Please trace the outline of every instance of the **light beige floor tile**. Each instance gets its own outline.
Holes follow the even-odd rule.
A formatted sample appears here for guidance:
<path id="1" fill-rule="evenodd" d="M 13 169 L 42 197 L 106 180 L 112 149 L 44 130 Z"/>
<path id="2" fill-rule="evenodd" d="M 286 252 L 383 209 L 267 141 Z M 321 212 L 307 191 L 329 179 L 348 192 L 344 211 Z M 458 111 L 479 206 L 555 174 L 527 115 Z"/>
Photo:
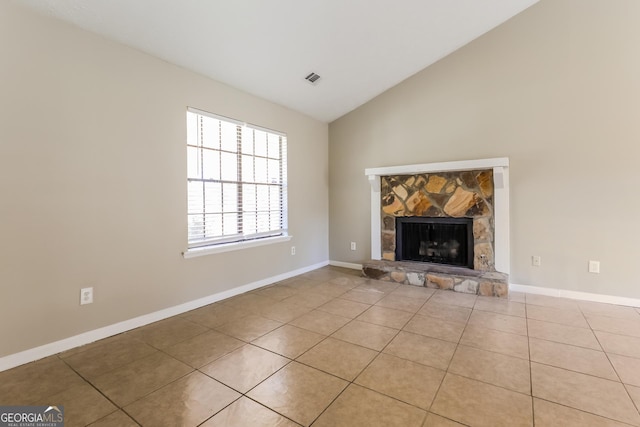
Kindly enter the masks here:
<path id="1" fill-rule="evenodd" d="M 197 426 L 241 396 L 240 394 L 201 373 L 196 371 L 172 383 L 125 407 L 124 410 L 137 421 L 144 425 L 151 425 L 160 427 L 189 426 Z"/>
<path id="2" fill-rule="evenodd" d="M 362 279 L 364 282 L 368 278 L 363 277 L 361 269 L 357 268 L 342 267 L 334 266 L 324 267 L 330 269 L 339 273 L 339 277 L 353 277 L 357 279 Z"/>
<path id="3" fill-rule="evenodd" d="M 257 401 L 292 420 L 306 426 L 310 425 L 339 394 L 347 386 L 347 382 L 325 373 L 298 363 L 292 362 L 260 384 L 248 393 L 248 397 Z"/>
<path id="4" fill-rule="evenodd" d="M 325 281 L 329 281 L 337 277 L 343 276 L 340 272 L 333 270 L 334 267 L 325 267 L 300 275 L 303 277 L 323 282 Z"/>
<path id="5" fill-rule="evenodd" d="M 486 311 L 513 316 L 524 317 L 526 316 L 525 304 L 519 303 L 493 297 L 478 297 L 474 306 L 474 310 Z"/>
<path id="6" fill-rule="evenodd" d="M 353 319 L 362 313 L 366 310 L 371 307 L 370 305 L 353 301 L 337 298 L 317 308 L 318 310 L 327 312 L 336 315 Z"/>
<path id="7" fill-rule="evenodd" d="M 330 283 L 339 285 L 348 290 L 358 286 L 366 282 L 367 279 L 363 277 L 352 275 L 348 276 L 341 276 L 334 278 L 329 281 Z"/>
<path id="8" fill-rule="evenodd" d="M 451 322 L 427 316 L 415 315 L 407 324 L 403 329 L 406 331 L 444 340 L 454 342 L 458 342 L 466 325 L 456 322 Z"/>
<path id="9" fill-rule="evenodd" d="M 344 379 L 351 382 L 376 356 L 378 352 L 367 348 L 329 337 L 299 357 L 297 361 Z"/>
<path id="10" fill-rule="evenodd" d="M 425 411 L 381 394 L 356 385 L 352 383 L 320 417 L 312 426 L 317 427 L 420 427 L 425 417 Z"/>
<path id="11" fill-rule="evenodd" d="M 281 301 L 298 293 L 300 291 L 291 287 L 279 285 L 275 285 L 256 291 L 256 294 L 270 298 L 276 300 Z"/>
<path id="12" fill-rule="evenodd" d="M 297 357 L 324 339 L 324 335 L 318 334 L 304 329 L 289 325 L 285 325 L 253 341 L 253 344 L 292 359 Z"/>
<path id="13" fill-rule="evenodd" d="M 381 292 L 386 294 L 391 292 L 401 286 L 400 284 L 391 282 L 368 279 L 368 280 L 354 289 L 355 290 L 361 290 L 376 291 Z"/>
<path id="14" fill-rule="evenodd" d="M 589 329 L 579 328 L 547 322 L 530 319 L 528 321 L 528 332 L 530 337 L 568 344 L 598 350 L 602 350 L 593 332 Z"/>
<path id="15" fill-rule="evenodd" d="M 248 311 L 242 310 L 226 305 L 218 303 L 197 309 L 187 313 L 181 316 L 186 320 L 202 325 L 208 328 L 213 328 L 232 321 L 237 320 L 250 314 Z"/>
<path id="16" fill-rule="evenodd" d="M 578 311 L 581 311 L 576 301 L 571 299 L 548 296 L 535 294 L 526 294 L 526 301 L 527 305 L 536 305 L 559 309 Z"/>
<path id="17" fill-rule="evenodd" d="M 398 332 L 398 330 L 356 320 L 354 320 L 343 327 L 332 335 L 335 338 L 365 347 L 378 351 L 382 350 L 395 336 Z"/>
<path id="18" fill-rule="evenodd" d="M 339 297 L 350 289 L 346 289 L 342 286 L 328 282 L 324 282 L 310 289 L 309 291 L 314 293 L 333 298 Z"/>
<path id="19" fill-rule="evenodd" d="M 610 354 L 609 357 L 620 379 L 623 383 L 635 386 L 640 387 L 640 359 L 623 356 L 615 354 Z"/>
<path id="20" fill-rule="evenodd" d="M 216 330 L 244 341 L 248 342 L 253 340 L 283 325 L 283 323 L 265 318 L 257 315 L 250 315 L 239 319 L 226 323 L 216 328 Z"/>
<path id="21" fill-rule="evenodd" d="M 99 346 L 96 346 L 89 350 L 75 354 L 65 359 L 66 363 L 85 378 L 90 379 L 94 378 L 126 364 L 158 352 L 158 350 L 143 342 L 130 337 Z"/>
<path id="22" fill-rule="evenodd" d="M 533 395 L 540 398 L 623 422 L 636 425 L 640 424 L 640 416 L 621 383 L 532 362 L 531 367 Z"/>
<path id="23" fill-rule="evenodd" d="M 194 368 L 199 368 L 207 364 L 244 345 L 244 342 L 224 334 L 214 331 L 210 331 L 174 345 L 165 349 L 164 351 L 179 360 Z"/>
<path id="24" fill-rule="evenodd" d="M 162 349 L 170 346 L 205 332 L 209 329 L 201 325 L 191 322 L 180 317 L 172 317 L 128 332 L 126 333 L 130 336 L 144 342 L 156 348 Z"/>
<path id="25" fill-rule="evenodd" d="M 352 320 L 349 318 L 335 315 L 321 310 L 312 310 L 306 314 L 288 323 L 290 324 L 313 332 L 314 332 L 324 335 L 329 335 L 339 329 L 350 321 Z"/>
<path id="26" fill-rule="evenodd" d="M 640 387 L 636 387 L 629 385 L 625 385 L 625 387 L 636 406 L 636 408 L 640 408 Z"/>
<path id="27" fill-rule="evenodd" d="M 476 301 L 477 297 L 476 295 L 447 291 L 436 291 L 429 301 L 435 303 L 449 305 L 459 306 L 469 308 L 473 308 Z"/>
<path id="28" fill-rule="evenodd" d="M 579 372 L 612 380 L 617 381 L 618 377 L 607 357 L 604 352 L 555 342 L 530 338 L 530 343 L 531 361 Z"/>
<path id="29" fill-rule="evenodd" d="M 432 413 L 429 413 L 423 427 L 460 427 L 464 425 L 448 419 Z"/>
<path id="30" fill-rule="evenodd" d="M 137 427 L 140 425 L 134 421 L 127 415 L 123 411 L 119 410 L 89 425 L 92 427 Z"/>
<path id="31" fill-rule="evenodd" d="M 357 317 L 358 320 L 396 329 L 400 329 L 412 318 L 413 314 L 405 311 L 378 306 L 373 306 Z"/>
<path id="32" fill-rule="evenodd" d="M 405 311 L 411 313 L 415 313 L 421 308 L 425 301 L 424 299 L 419 299 L 408 297 L 401 296 L 393 293 L 396 291 L 393 291 L 383 298 L 376 303 L 377 306 L 389 308 L 399 310 Z"/>
<path id="33" fill-rule="evenodd" d="M 307 290 L 312 288 L 321 282 L 300 276 L 296 276 L 279 282 L 276 284 L 291 287 L 297 290 Z"/>
<path id="34" fill-rule="evenodd" d="M 526 336 L 499 331 L 476 326 L 468 326 L 464 331 L 460 343 L 468 346 L 529 360 L 529 351 L 528 340 Z"/>
<path id="35" fill-rule="evenodd" d="M 92 342 L 88 344 L 83 345 L 65 351 L 57 354 L 58 358 L 64 359 L 82 352 L 94 349 L 95 347 L 99 347 L 108 344 L 115 344 L 120 341 L 128 341 L 132 340 L 132 337 L 126 333 L 121 333 L 116 335 Z"/>
<path id="36" fill-rule="evenodd" d="M 222 301 L 223 304 L 252 313 L 256 313 L 266 307 L 274 304 L 277 300 L 249 292 Z"/>
<path id="37" fill-rule="evenodd" d="M 452 358 L 456 348 L 456 344 L 451 342 L 402 331 L 390 343 L 382 352 L 443 370 L 447 369 Z"/>
<path id="38" fill-rule="evenodd" d="M 481 381 L 525 394 L 530 394 L 531 387 L 530 380 L 530 368 L 527 360 L 462 345 L 459 345 L 449 366 L 448 372 Z"/>
<path id="39" fill-rule="evenodd" d="M 441 370 L 382 353 L 356 378 L 355 383 L 373 390 L 423 409 L 428 410 L 446 372 Z"/>
<path id="40" fill-rule="evenodd" d="M 640 319 L 636 320 L 621 319 L 612 317 L 589 314 L 584 315 L 592 329 L 606 332 L 635 337 L 640 337 Z"/>
<path id="41" fill-rule="evenodd" d="M 559 426 L 566 427 L 624 427 L 628 425 L 575 409 L 560 405 L 540 399 L 534 398 L 534 418 L 536 427 L 555 427 Z"/>
<path id="42" fill-rule="evenodd" d="M 482 311 L 478 311 L 474 310 L 471 314 L 468 325 L 476 326 L 522 335 L 527 335 L 527 320 L 522 317 L 512 316 Z"/>
<path id="43" fill-rule="evenodd" d="M 245 397 L 242 397 L 207 421 L 201 427 L 296 427 L 300 425 Z"/>
<path id="44" fill-rule="evenodd" d="M 122 407 L 160 388 L 194 370 L 193 369 L 173 358 L 162 353 L 157 353 L 124 366 L 101 376 L 92 381 L 95 387 L 117 405 Z"/>
<path id="45" fill-rule="evenodd" d="M 449 373 L 446 376 L 431 408 L 431 412 L 464 424 L 482 427 L 529 427 L 533 426 L 532 402 L 531 397 L 526 395 Z"/>
<path id="46" fill-rule="evenodd" d="M 292 302 L 283 301 L 264 308 L 260 310 L 260 315 L 270 319 L 285 323 L 289 322 L 305 314 L 312 310 L 311 308 L 301 305 L 290 303 Z"/>
<path id="47" fill-rule="evenodd" d="M 340 296 L 341 299 L 345 299 L 362 303 L 370 304 L 374 304 L 384 297 L 386 295 L 384 292 L 372 290 L 367 290 L 353 289 Z"/>
<path id="48" fill-rule="evenodd" d="M 299 305 L 314 309 L 332 300 L 332 297 L 319 294 L 307 291 L 299 293 L 282 301 L 295 305 Z"/>
<path id="49" fill-rule="evenodd" d="M 89 384 L 86 382 L 66 390 L 31 403 L 29 404 L 40 406 L 58 405 L 64 407 L 64 422 L 65 426 L 85 426 L 100 419 L 117 410 L 117 408 Z"/>
<path id="50" fill-rule="evenodd" d="M 358 286 L 366 280 L 363 278 L 356 278 L 362 280 L 357 284 L 355 284 L 346 278 L 335 278 L 327 283 L 336 289 L 341 288 L 343 292 L 338 296 L 341 298 L 347 292 L 353 289 Z"/>
<path id="51" fill-rule="evenodd" d="M 391 295 L 395 295 L 400 296 L 423 300 L 423 302 L 429 299 L 435 292 L 435 290 L 421 286 L 405 285 L 401 285 L 391 292 Z"/>
<path id="52" fill-rule="evenodd" d="M 72 387 L 82 385 L 85 381 L 57 357 L 53 356 L 42 360 L 26 364 L 0 373 L 0 401 L 2 405 L 25 405 L 43 398 L 63 391 Z"/>
<path id="53" fill-rule="evenodd" d="M 638 358 L 640 359 L 640 338 L 626 336 L 600 331 L 594 331 L 595 335 L 602 346 L 605 352 L 618 354 Z"/>
<path id="54" fill-rule="evenodd" d="M 561 324 L 569 326 L 584 328 L 589 328 L 589 325 L 581 312 L 572 310 L 564 310 L 542 306 L 530 305 L 527 308 L 527 318 L 532 319 Z"/>
<path id="55" fill-rule="evenodd" d="M 640 312 L 634 308 L 511 292 L 509 301 L 367 279 L 331 267 L 300 276 L 113 337 L 73 349 L 45 360 L 0 373 L 0 403 L 49 404 L 50 400 L 63 401 L 67 425 L 128 426 L 137 424 L 100 393 L 128 409 L 148 404 L 150 415 L 137 414 L 143 425 L 162 425 L 162 421 L 154 422 L 160 405 L 170 417 L 180 413 L 168 424 L 239 425 L 299 425 L 245 396 L 213 415 L 226 404 L 210 389 L 204 399 L 191 399 L 198 386 L 186 385 L 172 397 L 169 390 L 194 377 L 204 377 L 206 383 L 238 395 L 243 392 L 261 390 L 265 396 L 297 413 L 301 424 L 317 421 L 314 425 L 393 426 L 519 425 L 532 411 L 518 396 L 525 397 L 524 368 L 510 372 L 514 365 L 528 363 L 529 340 L 512 318 L 522 317 L 525 305 L 531 344 L 534 395 L 536 425 L 622 426 L 624 422 L 640 426 L 640 331 Z M 272 352 L 210 330 L 211 328 L 260 335 L 250 339 L 287 348 L 297 342 L 285 330 L 320 336 L 295 362 Z M 402 395 L 401 388 L 428 388 L 430 381 L 416 381 L 424 369 L 434 371 L 450 369 L 438 393 L 430 390 Z M 337 307 L 367 306 L 355 320 L 313 308 L 330 303 Z M 170 352 L 195 366 L 206 363 L 199 373 L 162 353 Z M 73 366 L 100 389 L 99 393 L 58 359 Z M 212 339 L 212 335 L 240 346 L 236 350 Z M 430 413 L 426 412 L 429 395 L 435 393 Z M 207 399 L 213 395 L 220 407 L 211 407 Z M 153 400 L 167 391 L 166 403 Z M 452 341 L 434 338 L 428 334 L 441 334 Z M 453 382 L 463 384 L 458 391 L 451 391 Z M 347 384 L 355 379 L 368 385 Z M 317 375 L 328 383 L 314 382 Z M 337 338 L 323 338 L 338 331 Z M 600 351 L 600 343 L 611 359 Z M 289 325 L 276 333 L 283 322 Z M 454 358 L 457 340 L 461 344 Z M 365 387 L 384 389 L 381 393 Z M 508 387 L 524 392 L 514 394 Z"/>
<path id="56" fill-rule="evenodd" d="M 454 306 L 442 304 L 431 301 L 427 301 L 418 312 L 418 314 L 432 317 L 447 321 L 456 322 L 466 324 L 471 313 L 472 309 L 464 307 Z"/>
<path id="57" fill-rule="evenodd" d="M 201 368 L 200 371 L 236 390 L 242 393 L 245 393 L 291 361 L 289 359 L 247 343 L 242 347 Z"/>
<path id="58" fill-rule="evenodd" d="M 508 297 L 508 301 L 523 303 L 527 302 L 526 301 L 526 294 L 523 292 L 509 291 Z"/>
<path id="59" fill-rule="evenodd" d="M 583 313 L 587 314 L 600 315 L 617 318 L 640 321 L 640 314 L 632 307 L 588 301 L 578 301 L 578 304 Z"/>

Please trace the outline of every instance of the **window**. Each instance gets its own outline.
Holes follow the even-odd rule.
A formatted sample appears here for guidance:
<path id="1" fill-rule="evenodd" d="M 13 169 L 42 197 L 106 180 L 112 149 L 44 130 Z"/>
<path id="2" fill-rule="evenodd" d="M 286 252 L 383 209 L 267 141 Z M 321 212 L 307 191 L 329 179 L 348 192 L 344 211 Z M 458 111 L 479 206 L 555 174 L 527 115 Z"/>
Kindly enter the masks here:
<path id="1" fill-rule="evenodd" d="M 187 112 L 188 200 L 188 247 L 192 248 L 278 236 L 286 235 L 287 227 L 286 135 L 201 111 L 189 108 Z"/>

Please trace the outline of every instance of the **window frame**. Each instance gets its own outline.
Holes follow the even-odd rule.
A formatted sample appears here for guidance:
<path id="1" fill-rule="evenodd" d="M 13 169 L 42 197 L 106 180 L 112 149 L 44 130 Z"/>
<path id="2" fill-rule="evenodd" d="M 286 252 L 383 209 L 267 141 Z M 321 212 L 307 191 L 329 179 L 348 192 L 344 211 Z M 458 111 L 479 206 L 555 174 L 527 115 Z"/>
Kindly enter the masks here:
<path id="1" fill-rule="evenodd" d="M 218 121 L 218 132 L 225 126 L 234 126 L 236 135 L 235 150 L 231 151 L 225 149 L 222 133 L 218 133 L 214 140 L 217 145 L 207 146 L 201 128 L 197 130 L 195 142 L 187 128 L 186 142 L 187 154 L 187 249 L 183 254 L 185 258 L 265 245 L 290 240 L 288 230 L 287 135 L 282 132 L 244 122 L 191 107 L 187 107 L 186 116 L 187 126 L 190 126 L 191 114 L 195 114 L 198 121 L 202 120 L 200 116 Z M 225 234 L 224 228 L 215 229 L 206 224 L 226 216 L 235 217 L 233 224 L 236 230 L 235 234 Z M 213 171 L 218 173 L 217 177 L 206 176 L 204 159 L 205 153 L 221 156 Z M 225 165 L 222 160 L 223 152 L 230 161 L 232 153 L 235 161 L 235 179 L 223 176 Z M 203 197 L 193 202 L 190 188 L 193 183 L 202 183 Z M 207 196 L 207 184 L 220 188 L 233 189 L 234 197 L 225 198 L 223 190 L 218 193 L 214 190 Z M 243 163 L 246 159 L 253 163 L 251 181 L 247 180 L 246 169 L 243 174 Z M 262 180 L 257 179 L 257 161 L 263 162 L 266 168 Z M 259 153 L 256 135 L 260 132 L 266 139 L 260 141 L 264 154 Z M 277 157 L 272 154 L 271 138 L 277 138 L 276 152 Z M 247 136 L 251 137 L 251 152 L 246 151 Z M 267 201 L 258 196 L 259 190 L 268 194 Z M 254 198 L 243 195 L 253 188 Z M 277 165 L 275 176 L 270 173 L 275 161 Z M 246 222 L 252 215 L 256 223 Z M 190 157 L 195 153 L 196 159 L 194 164 Z M 219 211 L 208 207 L 214 203 Z M 230 212 L 226 211 L 227 206 L 236 209 Z M 253 207 L 244 209 L 243 204 Z M 194 166 L 198 173 L 192 174 Z M 196 237 L 198 232 L 201 236 L 200 240 Z M 199 224 L 197 218 L 202 215 Z M 202 214 L 198 211 L 202 206 Z"/>

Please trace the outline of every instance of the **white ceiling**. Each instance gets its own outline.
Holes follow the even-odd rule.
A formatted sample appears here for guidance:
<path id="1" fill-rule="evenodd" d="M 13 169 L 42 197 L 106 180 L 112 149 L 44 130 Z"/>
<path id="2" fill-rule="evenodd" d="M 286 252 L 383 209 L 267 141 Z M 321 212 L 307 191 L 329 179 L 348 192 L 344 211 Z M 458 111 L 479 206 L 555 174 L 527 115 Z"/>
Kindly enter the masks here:
<path id="1" fill-rule="evenodd" d="M 333 121 L 507 20 L 539 0 L 286 0 L 13 0 L 58 18 L 232 86 L 326 122 Z M 312 71 L 322 76 L 315 86 L 305 81 L 304 77 Z"/>

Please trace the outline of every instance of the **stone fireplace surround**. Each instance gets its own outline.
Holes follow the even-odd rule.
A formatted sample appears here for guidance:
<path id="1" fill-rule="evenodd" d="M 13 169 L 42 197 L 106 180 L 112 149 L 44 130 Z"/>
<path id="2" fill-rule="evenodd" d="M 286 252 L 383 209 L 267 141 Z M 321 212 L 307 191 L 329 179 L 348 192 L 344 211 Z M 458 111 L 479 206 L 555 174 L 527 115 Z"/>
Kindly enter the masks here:
<path id="1" fill-rule="evenodd" d="M 365 275 L 374 278 L 410 284 L 484 295 L 506 296 L 508 292 L 509 254 L 509 201 L 508 158 L 485 159 L 365 169 L 371 185 L 371 261 L 362 265 Z M 395 216 L 474 217 L 474 238 L 476 256 L 473 269 L 412 262 L 394 262 L 395 227 L 392 223 Z M 462 209 L 457 201 L 465 199 Z M 439 207 L 437 201 L 443 201 Z"/>

